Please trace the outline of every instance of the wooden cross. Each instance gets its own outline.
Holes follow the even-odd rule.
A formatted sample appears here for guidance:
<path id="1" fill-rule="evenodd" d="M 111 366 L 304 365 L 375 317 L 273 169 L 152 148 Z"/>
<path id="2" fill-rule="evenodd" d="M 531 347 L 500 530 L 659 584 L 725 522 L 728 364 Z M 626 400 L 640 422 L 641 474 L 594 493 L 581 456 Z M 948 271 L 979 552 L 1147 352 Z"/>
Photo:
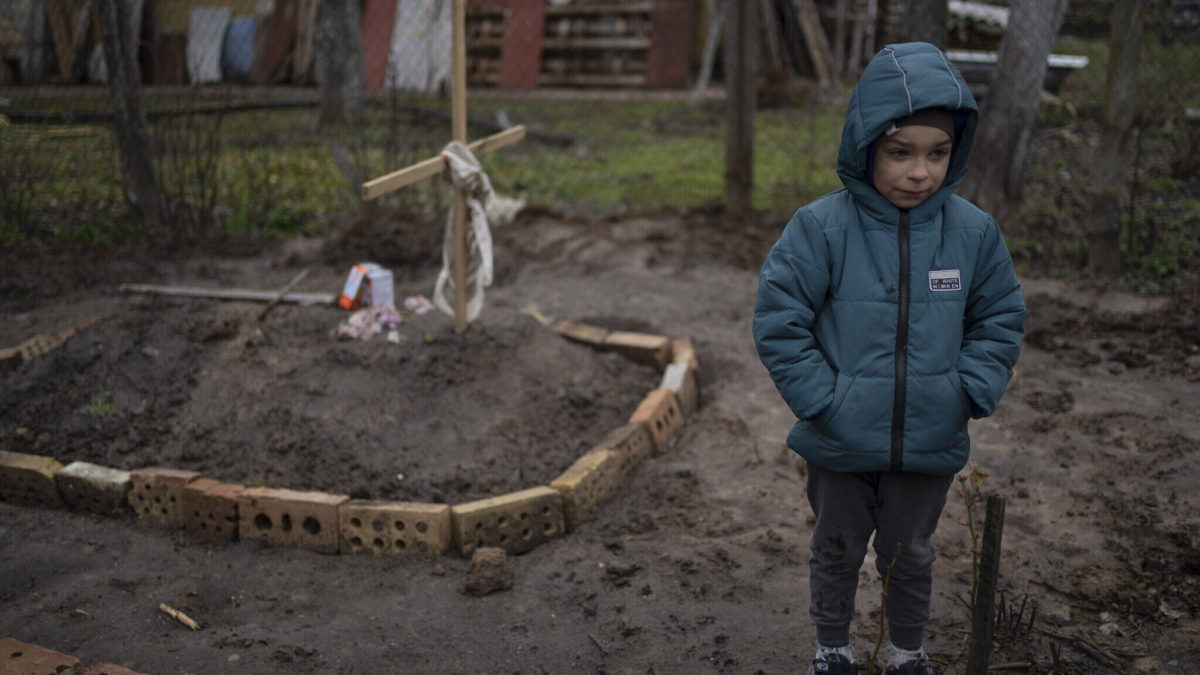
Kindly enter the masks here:
<path id="1" fill-rule="evenodd" d="M 453 0 L 452 93 L 452 140 L 461 142 L 476 155 L 487 153 L 517 142 L 524 138 L 526 128 L 521 125 L 467 144 L 465 7 L 467 0 Z M 466 208 L 466 196 L 463 190 L 456 186 L 452 228 L 454 250 L 452 275 L 455 292 L 455 323 L 457 332 L 464 332 L 467 326 L 466 311 L 466 277 L 467 257 L 465 228 Z M 441 173 L 447 166 L 447 160 L 440 155 L 371 180 L 362 185 L 363 200 L 372 199 L 410 184 Z"/>

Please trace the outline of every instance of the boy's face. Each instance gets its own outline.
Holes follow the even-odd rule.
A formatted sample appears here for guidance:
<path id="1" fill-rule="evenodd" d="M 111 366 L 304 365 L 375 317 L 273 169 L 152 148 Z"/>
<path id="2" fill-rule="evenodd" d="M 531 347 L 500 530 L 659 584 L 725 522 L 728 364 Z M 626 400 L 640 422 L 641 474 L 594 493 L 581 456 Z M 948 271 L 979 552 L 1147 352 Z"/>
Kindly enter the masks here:
<path id="1" fill-rule="evenodd" d="M 894 134 L 883 136 L 877 144 L 873 161 L 873 179 L 876 189 L 891 203 L 900 209 L 912 209 L 919 205 L 939 189 L 947 173 L 953 140 L 944 130 L 929 126 L 910 125 L 899 128 Z"/>

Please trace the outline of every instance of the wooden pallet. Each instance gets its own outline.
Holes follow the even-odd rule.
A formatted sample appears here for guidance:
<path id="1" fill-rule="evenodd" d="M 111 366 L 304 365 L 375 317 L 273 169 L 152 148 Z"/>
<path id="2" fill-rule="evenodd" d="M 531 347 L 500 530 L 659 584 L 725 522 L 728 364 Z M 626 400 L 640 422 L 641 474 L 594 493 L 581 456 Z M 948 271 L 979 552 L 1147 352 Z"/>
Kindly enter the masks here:
<path id="1" fill-rule="evenodd" d="M 468 12 L 468 83 L 472 86 L 512 86 L 512 77 L 504 73 L 515 62 L 536 70 L 528 86 L 595 87 L 686 87 L 691 51 L 691 40 L 694 3 L 677 0 L 610 2 L 556 6 L 516 7 L 511 0 L 473 0 Z M 540 25 L 542 29 L 534 40 L 512 40 L 508 24 L 519 11 L 539 13 L 535 23 L 526 19 L 525 25 Z"/>

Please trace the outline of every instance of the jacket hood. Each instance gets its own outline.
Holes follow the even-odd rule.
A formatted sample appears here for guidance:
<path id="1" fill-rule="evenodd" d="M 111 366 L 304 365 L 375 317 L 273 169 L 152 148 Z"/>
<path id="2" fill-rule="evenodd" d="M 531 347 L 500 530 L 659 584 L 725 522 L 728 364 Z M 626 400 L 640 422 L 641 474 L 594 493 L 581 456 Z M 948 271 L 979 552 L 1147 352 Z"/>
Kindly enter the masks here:
<path id="1" fill-rule="evenodd" d="M 899 210 L 874 188 L 869 172 L 869 155 L 874 149 L 874 144 L 891 122 L 927 108 L 940 108 L 955 113 L 957 130 L 951 162 L 944 182 L 937 192 L 910 213 L 911 222 L 920 222 L 928 218 L 948 199 L 964 178 L 978 120 L 978 106 L 962 75 L 938 48 L 928 43 L 906 43 L 886 46 L 875 55 L 866 67 L 852 95 L 848 106 L 837 163 L 837 173 L 845 186 L 863 206 L 877 218 L 886 222 L 898 222 Z"/>

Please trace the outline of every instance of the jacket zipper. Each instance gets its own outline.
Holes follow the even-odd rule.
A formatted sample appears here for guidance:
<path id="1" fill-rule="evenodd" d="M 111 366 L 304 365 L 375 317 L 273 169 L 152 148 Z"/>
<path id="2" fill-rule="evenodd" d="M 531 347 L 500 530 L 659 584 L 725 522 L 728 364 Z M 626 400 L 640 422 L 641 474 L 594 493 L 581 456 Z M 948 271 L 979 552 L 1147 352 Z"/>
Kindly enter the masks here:
<path id="1" fill-rule="evenodd" d="M 898 312 L 895 348 L 895 383 L 891 432 L 891 444 L 890 467 L 892 472 L 900 472 L 903 468 L 904 424 L 906 401 L 906 381 L 910 285 L 909 273 L 910 263 L 909 211 L 901 209 L 898 234 L 899 263 L 898 300 Z"/>

